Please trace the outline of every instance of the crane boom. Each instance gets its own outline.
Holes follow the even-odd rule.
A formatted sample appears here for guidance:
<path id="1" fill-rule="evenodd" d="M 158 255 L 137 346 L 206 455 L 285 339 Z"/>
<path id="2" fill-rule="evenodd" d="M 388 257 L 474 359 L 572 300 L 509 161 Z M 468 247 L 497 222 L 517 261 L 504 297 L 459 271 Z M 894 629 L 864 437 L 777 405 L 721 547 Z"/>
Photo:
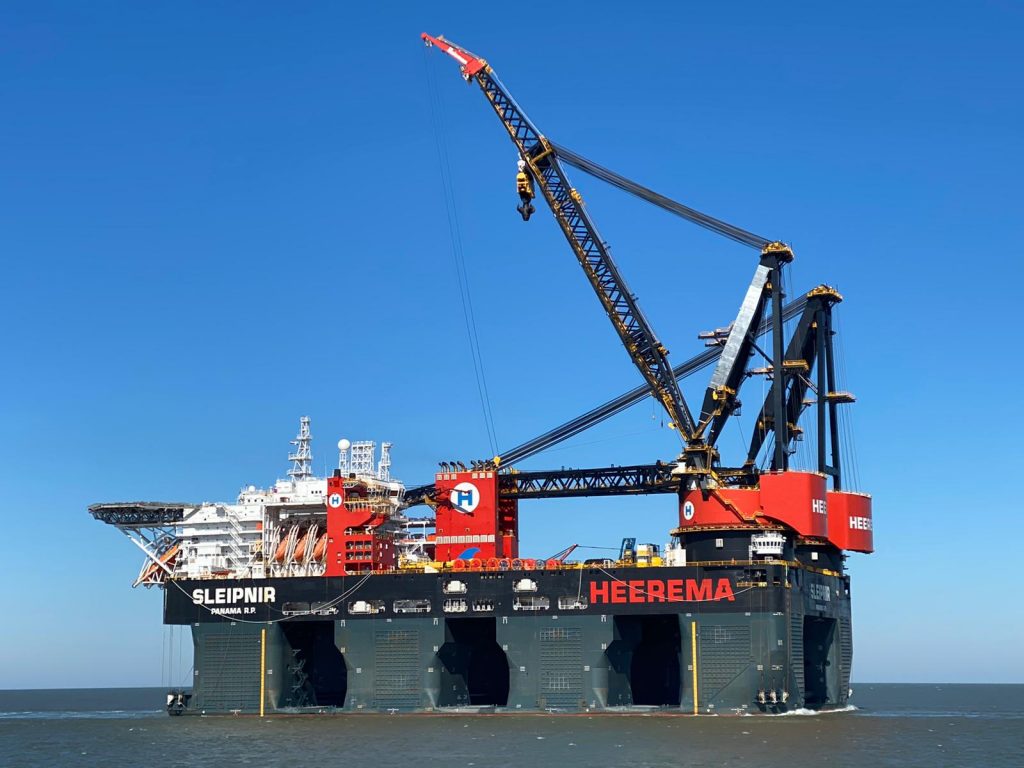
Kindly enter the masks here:
<path id="1" fill-rule="evenodd" d="M 571 185 L 553 146 L 538 130 L 504 87 L 486 61 L 450 42 L 424 33 L 421 37 L 426 43 L 437 47 L 460 63 L 463 76 L 467 81 L 477 83 L 508 132 L 557 221 L 634 364 L 688 445 L 696 438 L 696 424 L 677 384 L 667 357 L 667 351 L 657 338 L 616 266 L 606 245 L 584 207 L 581 196 Z M 690 453 L 692 464 L 697 468 L 706 467 L 707 455 L 699 451 Z"/>

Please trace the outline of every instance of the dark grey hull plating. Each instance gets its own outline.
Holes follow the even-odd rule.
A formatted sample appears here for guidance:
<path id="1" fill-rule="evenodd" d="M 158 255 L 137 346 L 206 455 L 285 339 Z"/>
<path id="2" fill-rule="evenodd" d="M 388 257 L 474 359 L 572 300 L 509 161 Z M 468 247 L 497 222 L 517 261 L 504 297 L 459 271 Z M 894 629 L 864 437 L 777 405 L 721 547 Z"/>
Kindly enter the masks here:
<path id="1" fill-rule="evenodd" d="M 165 623 L 192 625 L 195 657 L 193 688 L 183 714 L 318 712 L 588 712 L 657 711 L 688 713 L 780 712 L 797 708 L 836 708 L 847 704 L 852 647 L 849 586 L 846 577 L 789 563 L 672 567 L 567 569 L 554 571 L 380 575 L 363 577 L 181 582 L 166 586 Z M 451 592 L 452 581 L 461 582 L 464 592 Z M 273 594 L 256 590 L 271 585 Z"/>

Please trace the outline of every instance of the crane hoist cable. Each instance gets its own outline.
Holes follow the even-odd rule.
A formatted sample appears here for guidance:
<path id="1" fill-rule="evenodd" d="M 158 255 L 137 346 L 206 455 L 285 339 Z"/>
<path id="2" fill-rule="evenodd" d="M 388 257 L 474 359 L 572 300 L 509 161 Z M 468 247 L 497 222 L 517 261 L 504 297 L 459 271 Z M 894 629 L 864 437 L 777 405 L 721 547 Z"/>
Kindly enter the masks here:
<path id="1" fill-rule="evenodd" d="M 843 408 L 838 410 L 841 438 L 844 444 L 843 453 L 847 458 L 846 464 L 849 468 L 848 476 L 849 482 L 847 487 L 853 490 L 860 489 L 859 464 L 856 450 L 855 429 L 852 409 Z M 834 338 L 838 340 L 835 345 L 835 354 L 837 362 L 836 390 L 843 391 L 848 385 L 849 380 L 847 374 L 844 338 L 841 329 L 841 323 L 842 313 L 836 312 L 833 318 L 835 331 Z"/>
<path id="2" fill-rule="evenodd" d="M 424 55 L 430 105 L 431 119 L 442 180 L 442 188 L 448 222 L 452 253 L 465 326 L 473 364 L 475 381 L 481 405 L 485 429 L 492 451 L 496 451 L 498 443 L 489 396 L 472 301 L 472 293 L 469 287 L 456 200 L 448 150 L 445 123 L 442 116 L 443 108 L 437 109 L 441 99 L 441 93 L 434 80 L 432 71 Z"/>

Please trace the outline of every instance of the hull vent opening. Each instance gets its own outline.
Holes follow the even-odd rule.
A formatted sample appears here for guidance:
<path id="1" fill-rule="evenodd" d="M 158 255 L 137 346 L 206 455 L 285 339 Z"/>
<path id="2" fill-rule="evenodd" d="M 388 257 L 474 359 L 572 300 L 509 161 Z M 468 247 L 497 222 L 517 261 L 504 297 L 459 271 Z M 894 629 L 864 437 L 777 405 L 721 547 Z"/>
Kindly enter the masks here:
<path id="1" fill-rule="evenodd" d="M 438 705 L 443 707 L 464 706 L 505 706 L 508 702 L 510 673 L 507 657 L 496 641 L 496 618 L 447 618 L 445 622 L 445 642 L 437 652 L 441 667 L 441 686 Z"/>
<path id="2" fill-rule="evenodd" d="M 344 658 L 334 642 L 334 621 L 303 621 L 299 622 L 283 622 L 281 626 L 290 650 L 286 666 L 287 680 L 282 689 L 282 707 L 301 707 L 318 706 L 343 707 L 347 689 L 347 671 Z"/>
<path id="3" fill-rule="evenodd" d="M 678 707 L 681 702 L 682 685 L 681 664 L 681 634 L 677 615 L 615 616 L 615 639 L 607 651 L 613 674 L 610 680 L 609 703 L 615 705 L 633 705 Z"/>
<path id="4" fill-rule="evenodd" d="M 835 619 L 810 617 L 805 617 L 803 631 L 803 658 L 804 664 L 805 706 L 813 708 L 837 701 L 837 691 L 835 645 L 837 623 Z"/>

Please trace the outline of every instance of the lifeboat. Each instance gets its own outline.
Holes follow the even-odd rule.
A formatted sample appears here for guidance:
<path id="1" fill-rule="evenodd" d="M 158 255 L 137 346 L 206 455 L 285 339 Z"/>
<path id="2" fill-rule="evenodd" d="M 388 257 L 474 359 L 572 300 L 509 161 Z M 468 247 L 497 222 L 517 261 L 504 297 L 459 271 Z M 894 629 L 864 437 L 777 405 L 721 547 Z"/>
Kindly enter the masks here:
<path id="1" fill-rule="evenodd" d="M 326 553 L 327 539 L 327 533 L 325 532 L 320 535 L 315 544 L 313 551 L 313 560 L 318 562 L 322 561 Z"/>
<path id="2" fill-rule="evenodd" d="M 280 563 L 284 561 L 284 560 L 288 544 L 289 537 L 287 534 L 282 537 L 273 557 L 273 562 Z"/>
<path id="3" fill-rule="evenodd" d="M 300 564 L 304 561 L 304 557 L 311 538 L 315 532 L 313 528 L 310 528 L 302 537 L 296 546 L 293 557 L 293 561 Z"/>

